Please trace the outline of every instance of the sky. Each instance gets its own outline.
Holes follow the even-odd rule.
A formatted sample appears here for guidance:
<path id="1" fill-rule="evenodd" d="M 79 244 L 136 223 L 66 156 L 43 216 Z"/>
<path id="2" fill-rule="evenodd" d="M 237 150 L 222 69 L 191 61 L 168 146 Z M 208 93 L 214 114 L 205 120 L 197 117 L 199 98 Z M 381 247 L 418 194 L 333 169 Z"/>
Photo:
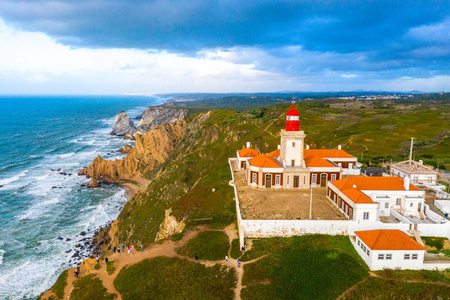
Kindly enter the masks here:
<path id="1" fill-rule="evenodd" d="M 313 92 L 368 90 L 442 92 L 450 92 L 450 1 L 395 1 L 354 0 L 338 1 L 316 0 L 312 1 L 172 0 L 145 1 L 141 0 L 0 0 L 0 94 L 116 94 L 133 93 L 152 94 L 157 93 L 306 91 Z"/>

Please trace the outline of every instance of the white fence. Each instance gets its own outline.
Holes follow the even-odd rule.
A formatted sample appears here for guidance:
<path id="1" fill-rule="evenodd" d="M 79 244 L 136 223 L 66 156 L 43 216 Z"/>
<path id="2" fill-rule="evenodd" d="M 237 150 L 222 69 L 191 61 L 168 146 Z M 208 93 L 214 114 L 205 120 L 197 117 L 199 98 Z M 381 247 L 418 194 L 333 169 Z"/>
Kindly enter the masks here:
<path id="1" fill-rule="evenodd" d="M 424 262 L 423 265 L 423 269 L 432 270 L 445 270 L 450 268 L 450 263 L 436 262 Z"/>
<path id="2" fill-rule="evenodd" d="M 357 168 L 347 169 L 349 168 L 343 168 L 342 170 L 342 174 L 345 175 L 360 175 L 361 173 L 361 169 Z"/>
<path id="3" fill-rule="evenodd" d="M 450 213 L 450 200 L 435 200 L 434 203 L 434 205 L 444 213 Z"/>

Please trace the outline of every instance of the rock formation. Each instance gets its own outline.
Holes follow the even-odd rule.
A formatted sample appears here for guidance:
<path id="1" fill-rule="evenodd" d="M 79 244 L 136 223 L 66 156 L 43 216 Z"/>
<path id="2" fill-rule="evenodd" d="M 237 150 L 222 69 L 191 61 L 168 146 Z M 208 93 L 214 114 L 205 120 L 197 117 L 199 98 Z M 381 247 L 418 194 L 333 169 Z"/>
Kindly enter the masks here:
<path id="1" fill-rule="evenodd" d="M 113 161 L 103 159 L 98 155 L 90 166 L 80 171 L 79 174 L 97 179 L 101 179 L 108 182 L 116 182 L 120 183 L 123 180 L 136 180 L 143 175 L 151 171 L 159 165 L 162 164 L 173 151 L 184 136 L 186 129 L 186 121 L 183 119 L 175 123 L 161 125 L 153 129 L 144 135 L 136 135 L 135 144 L 124 159 L 117 159 Z"/>
<path id="2" fill-rule="evenodd" d="M 141 120 L 137 126 L 139 131 L 143 134 L 147 133 L 152 129 L 162 124 L 171 123 L 176 122 L 185 118 L 187 114 L 187 110 L 183 109 L 177 109 L 165 107 L 154 107 L 150 106 L 141 114 L 136 118 Z"/>
<path id="3" fill-rule="evenodd" d="M 180 233 L 183 231 L 186 225 L 183 219 L 179 222 L 178 222 L 175 217 L 170 215 L 172 211 L 171 207 L 170 209 L 166 210 L 165 211 L 165 218 L 163 222 L 160 226 L 160 229 L 156 236 L 155 241 L 155 242 L 160 240 L 165 239 L 175 234 Z"/>
<path id="4" fill-rule="evenodd" d="M 133 135 L 137 130 L 134 125 L 133 121 L 129 120 L 127 113 L 125 111 L 121 111 L 116 115 L 114 124 L 112 132 L 110 133 L 111 135 L 124 136 L 128 134 L 129 134 Z"/>
<path id="5" fill-rule="evenodd" d="M 90 183 L 89 181 L 88 187 L 91 188 L 99 187 L 100 185 L 96 179 L 95 178 L 91 178 Z"/>
<path id="6" fill-rule="evenodd" d="M 129 153 L 131 151 L 132 147 L 129 145 L 125 145 L 124 147 L 117 150 L 117 152 L 119 152 L 125 154 Z"/>

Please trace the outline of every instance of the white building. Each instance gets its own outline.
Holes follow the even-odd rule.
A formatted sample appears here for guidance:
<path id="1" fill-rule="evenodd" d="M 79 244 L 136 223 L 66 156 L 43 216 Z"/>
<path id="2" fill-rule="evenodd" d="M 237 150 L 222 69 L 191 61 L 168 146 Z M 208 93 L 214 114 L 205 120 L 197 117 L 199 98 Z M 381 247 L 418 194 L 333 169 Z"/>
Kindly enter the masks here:
<path id="1" fill-rule="evenodd" d="M 411 183 L 417 186 L 429 187 L 435 190 L 444 190 L 445 186 L 438 183 L 439 175 L 440 173 L 432 169 L 431 167 L 423 165 L 422 159 L 418 162 L 411 160 L 401 162 L 390 165 L 390 172 L 392 176 L 396 176 L 401 178 L 410 177 Z"/>
<path id="2" fill-rule="evenodd" d="M 256 150 L 250 147 L 250 142 L 247 142 L 247 146 L 245 149 L 239 150 L 237 152 L 238 166 L 240 170 L 245 169 L 247 164 L 249 160 L 259 155 L 260 153 Z"/>
<path id="3" fill-rule="evenodd" d="M 375 229 L 377 230 L 355 231 L 355 236 L 350 238 L 353 245 L 358 253 L 367 264 L 371 270 L 380 270 L 385 268 L 394 269 L 423 269 L 424 256 L 426 252 L 426 248 L 402 231 L 395 229 Z"/>
<path id="4" fill-rule="evenodd" d="M 335 181 L 328 182 L 327 189 L 327 195 L 335 204 L 350 220 L 363 221 L 377 221 L 380 216 L 389 216 L 392 209 L 404 215 L 424 219 L 424 192 L 410 183 L 408 176 L 403 180 L 397 177 L 358 177 L 350 177 Z"/>

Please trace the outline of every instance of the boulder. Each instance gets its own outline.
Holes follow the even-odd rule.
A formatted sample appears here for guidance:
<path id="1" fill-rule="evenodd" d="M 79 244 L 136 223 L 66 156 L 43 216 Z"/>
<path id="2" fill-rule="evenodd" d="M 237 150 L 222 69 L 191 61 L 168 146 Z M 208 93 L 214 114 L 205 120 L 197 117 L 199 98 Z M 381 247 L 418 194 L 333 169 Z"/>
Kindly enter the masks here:
<path id="1" fill-rule="evenodd" d="M 134 140 L 134 139 L 133 135 L 129 134 L 126 134 L 124 137 L 125 140 Z"/>
<path id="2" fill-rule="evenodd" d="M 88 187 L 91 188 L 99 187 L 100 185 L 96 179 L 95 178 L 91 178 L 90 183 L 89 181 Z"/>
<path id="3" fill-rule="evenodd" d="M 110 133 L 111 135 L 124 136 L 128 134 L 133 135 L 137 130 L 134 125 L 134 122 L 130 120 L 126 112 L 125 111 L 121 111 L 116 115 L 114 124 L 112 132 Z"/>
<path id="4" fill-rule="evenodd" d="M 87 172 L 87 167 L 85 167 L 77 173 L 79 174 L 77 175 L 81 175 L 79 176 L 83 175 L 87 175 L 86 170 Z"/>
<path id="5" fill-rule="evenodd" d="M 125 145 L 122 150 L 122 153 L 126 154 L 130 152 L 132 149 L 133 148 L 129 145 Z"/>

